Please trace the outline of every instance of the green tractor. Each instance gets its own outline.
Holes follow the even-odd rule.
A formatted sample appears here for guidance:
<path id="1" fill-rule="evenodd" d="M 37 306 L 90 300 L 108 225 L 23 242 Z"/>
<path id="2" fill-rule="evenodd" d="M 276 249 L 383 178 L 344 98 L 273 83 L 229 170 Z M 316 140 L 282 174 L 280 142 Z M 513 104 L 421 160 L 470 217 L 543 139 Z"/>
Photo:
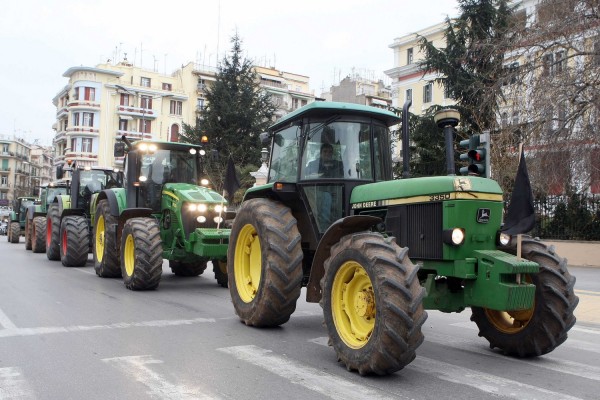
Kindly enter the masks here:
<path id="1" fill-rule="evenodd" d="M 8 242 L 13 243 L 18 243 L 20 236 L 25 235 L 26 212 L 27 208 L 35 203 L 37 199 L 34 197 L 19 197 L 14 201 L 12 210 L 9 215 L 9 223 L 7 235 Z"/>
<path id="2" fill-rule="evenodd" d="M 163 259 L 167 259 L 172 272 L 179 276 L 198 276 L 204 272 L 208 261 L 212 261 L 217 282 L 227 282 L 225 262 L 230 229 L 223 229 L 226 213 L 226 201 L 220 194 L 199 184 L 207 185 L 208 181 L 202 178 L 202 157 L 205 153 L 201 145 L 143 140 L 132 143 L 124 136 L 122 142 L 115 145 L 115 157 L 124 156 L 126 147 L 124 188 L 103 191 L 99 194 L 95 215 L 94 263 L 96 274 L 101 277 L 122 277 L 127 288 L 133 290 L 148 290 L 157 288 L 161 280 Z"/>
<path id="3" fill-rule="evenodd" d="M 307 302 L 319 302 L 322 307 L 330 344 L 345 367 L 360 373 L 384 375 L 400 370 L 415 358 L 417 348 L 424 340 L 422 329 L 428 309 L 459 313 L 469 307 L 480 334 L 504 353 L 521 357 L 538 356 L 549 352 L 566 340 L 568 331 L 575 323 L 573 311 L 578 301 L 573 289 L 575 280 L 567 271 L 566 260 L 557 256 L 552 249 L 529 237 L 522 240 L 522 259 L 516 257 L 516 240 L 501 233 L 503 206 L 502 190 L 495 181 L 481 177 L 444 176 L 393 180 L 388 127 L 400 123 L 400 117 L 389 111 L 362 105 L 328 102 L 315 102 L 297 110 L 275 123 L 262 138 L 271 141 L 268 182 L 247 191 L 233 223 L 228 252 L 229 289 L 236 313 L 248 326 L 267 327 L 285 324 L 295 309 L 302 287 L 306 287 Z M 408 125 L 405 121 L 402 128 L 406 131 L 404 144 L 408 142 Z M 448 154 L 453 154 L 451 126 Z M 455 170 L 452 156 L 450 172 Z"/>
<path id="4" fill-rule="evenodd" d="M 57 195 L 68 194 L 68 186 L 67 181 L 60 180 L 51 183 L 41 188 L 39 201 L 35 204 L 27 207 L 26 215 L 25 234 L 25 244 L 26 250 L 31 250 L 35 253 L 42 253 L 46 251 L 46 217 L 49 205 L 53 202 Z"/>
<path id="5" fill-rule="evenodd" d="M 95 166 L 80 168 L 73 165 L 63 170 L 72 172 L 69 179 L 69 194 L 57 194 L 48 206 L 46 228 L 46 255 L 49 260 L 60 260 L 65 267 L 82 267 L 87 263 L 88 255 L 92 248 L 92 237 L 94 217 L 98 195 L 103 189 L 121 187 L 123 178 L 122 172 L 109 168 Z"/>

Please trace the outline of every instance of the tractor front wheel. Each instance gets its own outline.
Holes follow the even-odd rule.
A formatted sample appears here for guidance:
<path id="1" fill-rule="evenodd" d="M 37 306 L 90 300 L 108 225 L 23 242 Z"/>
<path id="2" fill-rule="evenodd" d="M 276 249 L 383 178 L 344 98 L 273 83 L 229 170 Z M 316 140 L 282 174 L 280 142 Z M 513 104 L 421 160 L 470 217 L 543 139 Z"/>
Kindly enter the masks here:
<path id="1" fill-rule="evenodd" d="M 58 204 L 54 203 L 49 206 L 47 214 L 46 235 L 46 255 L 49 260 L 60 260 L 60 220 L 59 209 Z"/>
<path id="2" fill-rule="evenodd" d="M 125 286 L 131 290 L 149 290 L 156 289 L 160 282 L 162 271 L 162 242 L 160 236 L 160 229 L 158 224 L 154 218 L 131 218 L 124 225 L 121 243 L 121 268 Z"/>
<path id="3" fill-rule="evenodd" d="M 32 248 L 32 236 L 33 222 L 26 218 L 25 223 L 25 249 L 27 250 L 31 250 Z"/>
<path id="4" fill-rule="evenodd" d="M 101 200 L 96 208 L 95 223 L 95 231 L 93 243 L 94 267 L 96 274 L 101 277 L 121 277 L 121 270 L 117 248 L 116 230 L 114 228 L 117 223 L 116 219 L 110 212 L 110 207 L 107 200 Z"/>
<path id="5" fill-rule="evenodd" d="M 19 222 L 12 222 L 10 223 L 9 232 L 9 242 L 12 243 L 19 243 L 20 235 L 20 226 Z"/>
<path id="6" fill-rule="evenodd" d="M 201 275 L 207 267 L 207 261 L 204 260 L 196 262 L 186 262 L 174 261 L 170 260 L 169 265 L 174 275 L 184 277 L 193 277 Z"/>
<path id="7" fill-rule="evenodd" d="M 477 307 L 473 307 L 471 320 L 475 322 L 480 330 L 479 335 L 484 337 L 490 342 L 490 348 L 499 348 L 504 354 L 522 357 L 539 356 L 550 352 L 567 339 L 567 333 L 575 323 L 574 310 L 578 303 L 579 299 L 574 293 L 575 277 L 571 276 L 567 269 L 566 259 L 560 257 L 555 254 L 553 249 L 530 237 L 524 237 L 522 244 L 522 258 L 539 263 L 540 273 L 523 276 L 524 280 L 535 285 L 536 289 L 533 307 L 527 310 L 513 311 L 500 311 Z M 509 249 L 511 253 L 516 254 L 516 246 Z"/>
<path id="8" fill-rule="evenodd" d="M 380 234 L 364 232 L 345 236 L 332 247 L 330 256 L 324 263 L 325 273 L 321 282 L 322 294 L 321 305 L 323 309 L 325 322 L 329 335 L 329 343 L 336 351 L 339 361 L 343 362 L 348 370 L 356 370 L 362 375 L 374 374 L 385 375 L 400 370 L 414 359 L 416 350 L 424 339 L 421 329 L 427 317 L 422 302 L 426 292 L 417 279 L 417 269 L 407 257 L 408 249 L 399 247 L 393 238 L 385 238 Z"/>
<path id="9" fill-rule="evenodd" d="M 46 231 L 46 218 L 41 216 L 33 218 L 32 247 L 32 251 L 35 253 L 42 253 L 46 251 L 46 239 L 45 235 Z"/>
<path id="10" fill-rule="evenodd" d="M 262 327 L 281 325 L 288 321 L 296 306 L 296 302 L 300 295 L 303 274 L 302 263 L 301 237 L 297 228 L 297 223 L 289 208 L 278 202 L 266 199 L 252 199 L 243 203 L 235 218 L 231 231 L 227 266 L 229 288 L 236 313 L 246 325 Z"/>
<path id="11" fill-rule="evenodd" d="M 60 254 L 62 264 L 67 267 L 82 267 L 87 263 L 89 246 L 89 237 L 88 224 L 86 218 L 81 216 L 65 216 L 61 223 L 61 239 Z"/>

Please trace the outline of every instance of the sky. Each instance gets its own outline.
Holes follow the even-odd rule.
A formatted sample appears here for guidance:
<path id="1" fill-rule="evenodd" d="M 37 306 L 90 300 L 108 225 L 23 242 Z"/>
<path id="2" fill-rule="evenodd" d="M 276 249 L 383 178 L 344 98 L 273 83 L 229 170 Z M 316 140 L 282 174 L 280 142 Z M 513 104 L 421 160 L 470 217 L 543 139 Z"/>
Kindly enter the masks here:
<path id="1" fill-rule="evenodd" d="M 306 0 L 291 2 L 264 0 L 203 0 L 199 1 L 115 0 L 18 0 L 3 2 L 0 19 L 0 135 L 16 136 L 30 142 L 51 145 L 56 112 L 52 100 L 69 81 L 62 75 L 70 68 L 76 66 L 93 67 L 110 59 L 121 61 L 125 55 L 135 65 L 169 74 L 191 61 L 215 67 L 231 49 L 231 37 L 237 32 L 242 41 L 244 56 L 258 65 L 267 66 L 309 77 L 311 89 L 318 96 L 345 77 L 357 73 L 366 78 L 389 80 L 384 71 L 393 68 L 393 51 L 389 46 L 397 38 L 444 21 L 447 16 L 454 17 L 458 14 L 457 0 Z"/>

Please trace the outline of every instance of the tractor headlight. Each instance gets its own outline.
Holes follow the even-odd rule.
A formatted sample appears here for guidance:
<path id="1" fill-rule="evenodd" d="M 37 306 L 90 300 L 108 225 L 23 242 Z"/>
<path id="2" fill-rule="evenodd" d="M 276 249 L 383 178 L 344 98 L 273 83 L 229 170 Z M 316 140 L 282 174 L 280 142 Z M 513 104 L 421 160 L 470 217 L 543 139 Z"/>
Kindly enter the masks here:
<path id="1" fill-rule="evenodd" d="M 213 221 L 218 224 L 218 223 L 222 223 L 223 222 L 223 218 L 218 216 L 217 216 L 215 217 L 214 217 Z"/>
<path id="2" fill-rule="evenodd" d="M 208 179 L 201 179 L 201 181 L 200 182 L 202 186 L 207 186 L 209 183 Z"/>
<path id="3" fill-rule="evenodd" d="M 202 203 L 197 205 L 197 210 L 202 213 L 206 212 L 207 210 L 207 205 Z"/>
<path id="4" fill-rule="evenodd" d="M 443 239 L 444 243 L 455 246 L 458 246 L 464 243 L 465 237 L 465 230 L 462 228 L 454 228 L 443 231 Z"/>
<path id="5" fill-rule="evenodd" d="M 196 218 L 197 222 L 201 223 L 205 223 L 206 221 L 206 217 L 204 216 L 199 216 Z"/>
<path id="6" fill-rule="evenodd" d="M 188 209 L 193 212 L 197 210 L 197 204 L 193 203 L 192 203 L 188 205 Z"/>
<path id="7" fill-rule="evenodd" d="M 503 246 L 508 246 L 511 240 L 511 236 L 505 233 L 500 232 L 498 236 L 497 241 L 498 245 Z"/>
<path id="8" fill-rule="evenodd" d="M 227 207 L 219 204 L 215 206 L 214 210 L 218 213 L 225 212 L 227 211 Z"/>

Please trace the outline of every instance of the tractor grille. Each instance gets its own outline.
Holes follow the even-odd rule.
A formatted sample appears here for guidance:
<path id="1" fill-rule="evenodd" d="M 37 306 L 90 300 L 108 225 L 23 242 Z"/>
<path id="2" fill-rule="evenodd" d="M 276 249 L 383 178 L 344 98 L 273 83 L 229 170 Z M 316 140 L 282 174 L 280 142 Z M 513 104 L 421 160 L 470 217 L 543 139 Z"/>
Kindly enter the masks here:
<path id="1" fill-rule="evenodd" d="M 213 220 L 218 214 L 212 211 L 207 212 L 203 214 L 207 218 L 206 222 L 202 223 L 198 222 L 197 217 L 201 214 L 195 211 L 193 212 L 187 209 L 187 207 L 183 207 L 182 212 L 182 223 L 186 239 L 197 228 L 217 228 L 217 223 Z"/>
<path id="2" fill-rule="evenodd" d="M 432 259 L 442 259 L 443 254 L 442 229 L 443 225 L 442 216 L 442 203 L 425 203 L 421 204 L 414 204 L 395 206 L 389 208 L 387 214 L 386 221 L 387 231 L 396 237 L 399 245 L 409 248 L 409 257 L 413 258 Z"/>

